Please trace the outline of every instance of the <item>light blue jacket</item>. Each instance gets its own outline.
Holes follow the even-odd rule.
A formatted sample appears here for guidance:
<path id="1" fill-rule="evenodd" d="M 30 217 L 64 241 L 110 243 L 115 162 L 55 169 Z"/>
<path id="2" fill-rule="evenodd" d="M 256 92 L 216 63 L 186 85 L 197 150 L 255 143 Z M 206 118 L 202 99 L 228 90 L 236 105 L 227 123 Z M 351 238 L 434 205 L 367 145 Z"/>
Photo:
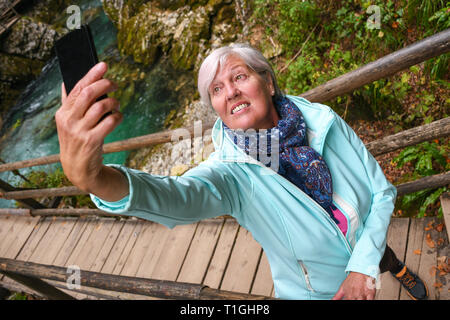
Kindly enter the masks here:
<path id="1" fill-rule="evenodd" d="M 153 175 L 116 165 L 111 165 L 123 171 L 129 179 L 130 194 L 116 203 L 105 202 L 91 194 L 92 201 L 102 210 L 134 216 L 160 223 L 171 228 L 178 224 L 186 224 L 225 214 L 231 215 L 245 228 L 251 232 L 254 238 L 263 248 L 270 264 L 276 296 L 283 299 L 331 299 L 350 271 L 359 272 L 377 278 L 379 271 L 378 267 L 386 245 L 386 235 L 396 197 L 396 188 L 388 182 L 380 166 L 355 133 L 330 107 L 317 103 L 312 103 L 301 97 L 288 96 L 300 109 L 306 122 L 309 145 L 322 155 L 329 167 L 333 183 L 333 203 L 347 216 L 348 230 L 345 236 L 323 208 L 288 180 L 246 154 L 234 144 L 225 132 L 221 120 L 217 119 L 211 133 L 215 149 L 208 159 L 181 176 L 165 176 Z"/>

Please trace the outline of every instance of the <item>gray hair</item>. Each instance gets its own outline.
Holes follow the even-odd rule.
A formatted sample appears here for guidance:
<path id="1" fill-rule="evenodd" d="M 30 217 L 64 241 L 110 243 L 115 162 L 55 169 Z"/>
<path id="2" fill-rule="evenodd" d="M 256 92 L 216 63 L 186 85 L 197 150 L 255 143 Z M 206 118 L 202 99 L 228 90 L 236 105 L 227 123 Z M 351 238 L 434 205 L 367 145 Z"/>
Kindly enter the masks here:
<path id="1" fill-rule="evenodd" d="M 270 64 L 261 52 L 247 44 L 241 43 L 236 43 L 216 49 L 205 58 L 199 70 L 198 79 L 198 86 L 201 102 L 206 105 L 212 107 L 211 101 L 208 90 L 213 80 L 220 65 L 224 64 L 230 55 L 234 55 L 240 57 L 246 64 L 251 69 L 261 75 L 264 74 L 270 74 L 275 91 L 274 99 L 283 95 L 283 94 L 279 88 L 276 80 L 274 72 Z"/>

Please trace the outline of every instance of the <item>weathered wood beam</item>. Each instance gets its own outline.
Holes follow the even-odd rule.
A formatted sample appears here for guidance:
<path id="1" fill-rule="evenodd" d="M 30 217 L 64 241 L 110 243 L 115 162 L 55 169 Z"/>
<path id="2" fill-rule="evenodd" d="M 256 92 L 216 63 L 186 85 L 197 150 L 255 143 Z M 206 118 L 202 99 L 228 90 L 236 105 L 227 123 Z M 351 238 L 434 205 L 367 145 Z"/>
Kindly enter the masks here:
<path id="1" fill-rule="evenodd" d="M 370 151 L 373 156 L 377 156 L 383 154 L 412 145 L 414 145 L 423 142 L 450 136 L 450 117 L 441 119 L 428 124 L 406 130 L 393 135 L 388 136 L 366 144 L 366 148 Z"/>
<path id="2" fill-rule="evenodd" d="M 22 284 L 41 294 L 49 299 L 54 300 L 76 300 L 75 298 L 69 295 L 53 286 L 42 280 L 32 276 L 20 274 L 15 272 L 3 271 L 0 265 L 0 273 L 1 273 L 17 282 Z"/>
<path id="3" fill-rule="evenodd" d="M 33 199 L 29 198 L 24 198 L 22 199 L 17 201 L 26 207 L 31 209 L 35 209 L 46 208 L 46 207 L 37 201 Z M 15 187 L 0 179 L 0 192 L 3 193 L 11 192 L 16 190 L 16 188 Z"/>
<path id="4" fill-rule="evenodd" d="M 83 195 L 87 193 L 74 186 L 67 186 L 69 187 L 53 188 L 49 188 L 29 190 L 25 190 L 4 192 L 0 192 L 0 198 L 9 199 L 14 199 L 35 198 L 53 196 L 68 196 Z"/>
<path id="5" fill-rule="evenodd" d="M 431 176 L 426 177 L 410 182 L 401 184 L 397 186 L 397 196 L 400 196 L 411 193 L 430 188 L 435 188 L 445 186 L 450 184 L 450 171 L 445 173 L 438 174 Z"/>
<path id="6" fill-rule="evenodd" d="M 112 291 L 131 293 L 167 299 L 232 299 L 259 300 L 274 299 L 270 297 L 212 289 L 200 284 L 195 284 L 171 281 L 123 276 L 80 270 L 80 285 L 90 287 Z M 4 258 L 0 258 L 0 273 L 12 273 L 28 277 L 51 280 L 67 283 L 68 277 L 72 275 L 67 273 L 67 268 L 47 265 Z"/>
<path id="7" fill-rule="evenodd" d="M 329 81 L 300 95 L 310 101 L 317 102 L 322 102 L 329 101 L 338 96 L 351 92 L 356 89 L 380 79 L 388 77 L 398 72 L 417 64 L 450 51 L 450 28 L 412 44 L 377 60 Z"/>

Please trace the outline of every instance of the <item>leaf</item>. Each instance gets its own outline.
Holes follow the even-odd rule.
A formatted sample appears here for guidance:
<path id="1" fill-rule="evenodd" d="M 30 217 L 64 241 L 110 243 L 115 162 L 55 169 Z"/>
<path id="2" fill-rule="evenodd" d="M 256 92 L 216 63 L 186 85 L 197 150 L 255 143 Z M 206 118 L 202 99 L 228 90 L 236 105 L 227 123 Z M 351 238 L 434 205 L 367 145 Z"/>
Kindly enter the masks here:
<path id="1" fill-rule="evenodd" d="M 433 277 L 435 277 L 436 273 L 440 270 L 435 266 L 432 266 L 429 271 L 429 274 Z"/>
<path id="2" fill-rule="evenodd" d="M 417 255 L 421 255 L 422 251 L 419 249 L 415 250 L 412 252 Z"/>
<path id="3" fill-rule="evenodd" d="M 434 240 L 431 239 L 431 235 L 428 233 L 426 236 L 426 241 L 427 245 L 431 248 L 435 248 L 436 245 L 435 244 Z"/>
<path id="4" fill-rule="evenodd" d="M 444 223 L 440 223 L 442 224 L 438 224 L 435 228 L 438 232 L 442 232 L 444 225 Z"/>
<path id="5" fill-rule="evenodd" d="M 438 288 L 440 288 L 444 285 L 438 281 L 436 281 L 433 285 L 433 287 Z"/>

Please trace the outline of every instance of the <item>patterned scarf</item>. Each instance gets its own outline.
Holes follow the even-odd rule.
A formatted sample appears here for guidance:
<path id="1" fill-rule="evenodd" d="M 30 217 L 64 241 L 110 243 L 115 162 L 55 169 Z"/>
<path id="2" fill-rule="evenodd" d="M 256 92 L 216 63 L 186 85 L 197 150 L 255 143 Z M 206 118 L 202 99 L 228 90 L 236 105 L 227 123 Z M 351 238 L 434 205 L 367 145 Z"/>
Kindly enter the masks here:
<path id="1" fill-rule="evenodd" d="M 281 119 L 278 122 L 277 126 L 271 129 L 263 130 L 248 130 L 244 131 L 231 129 L 223 123 L 226 132 L 237 146 L 253 157 L 260 161 L 261 154 L 260 149 L 266 149 L 266 155 L 270 158 L 271 148 L 271 141 L 278 138 L 279 148 L 279 164 L 277 173 L 281 175 L 298 187 L 325 209 L 336 223 L 340 223 L 334 216 L 332 211 L 337 209 L 332 203 L 332 180 L 330 172 L 326 163 L 320 154 L 311 147 L 307 146 L 306 131 L 306 125 L 302 114 L 295 104 L 286 97 L 282 97 L 275 100 L 275 106 Z M 264 165 L 270 166 L 270 162 Z"/>

